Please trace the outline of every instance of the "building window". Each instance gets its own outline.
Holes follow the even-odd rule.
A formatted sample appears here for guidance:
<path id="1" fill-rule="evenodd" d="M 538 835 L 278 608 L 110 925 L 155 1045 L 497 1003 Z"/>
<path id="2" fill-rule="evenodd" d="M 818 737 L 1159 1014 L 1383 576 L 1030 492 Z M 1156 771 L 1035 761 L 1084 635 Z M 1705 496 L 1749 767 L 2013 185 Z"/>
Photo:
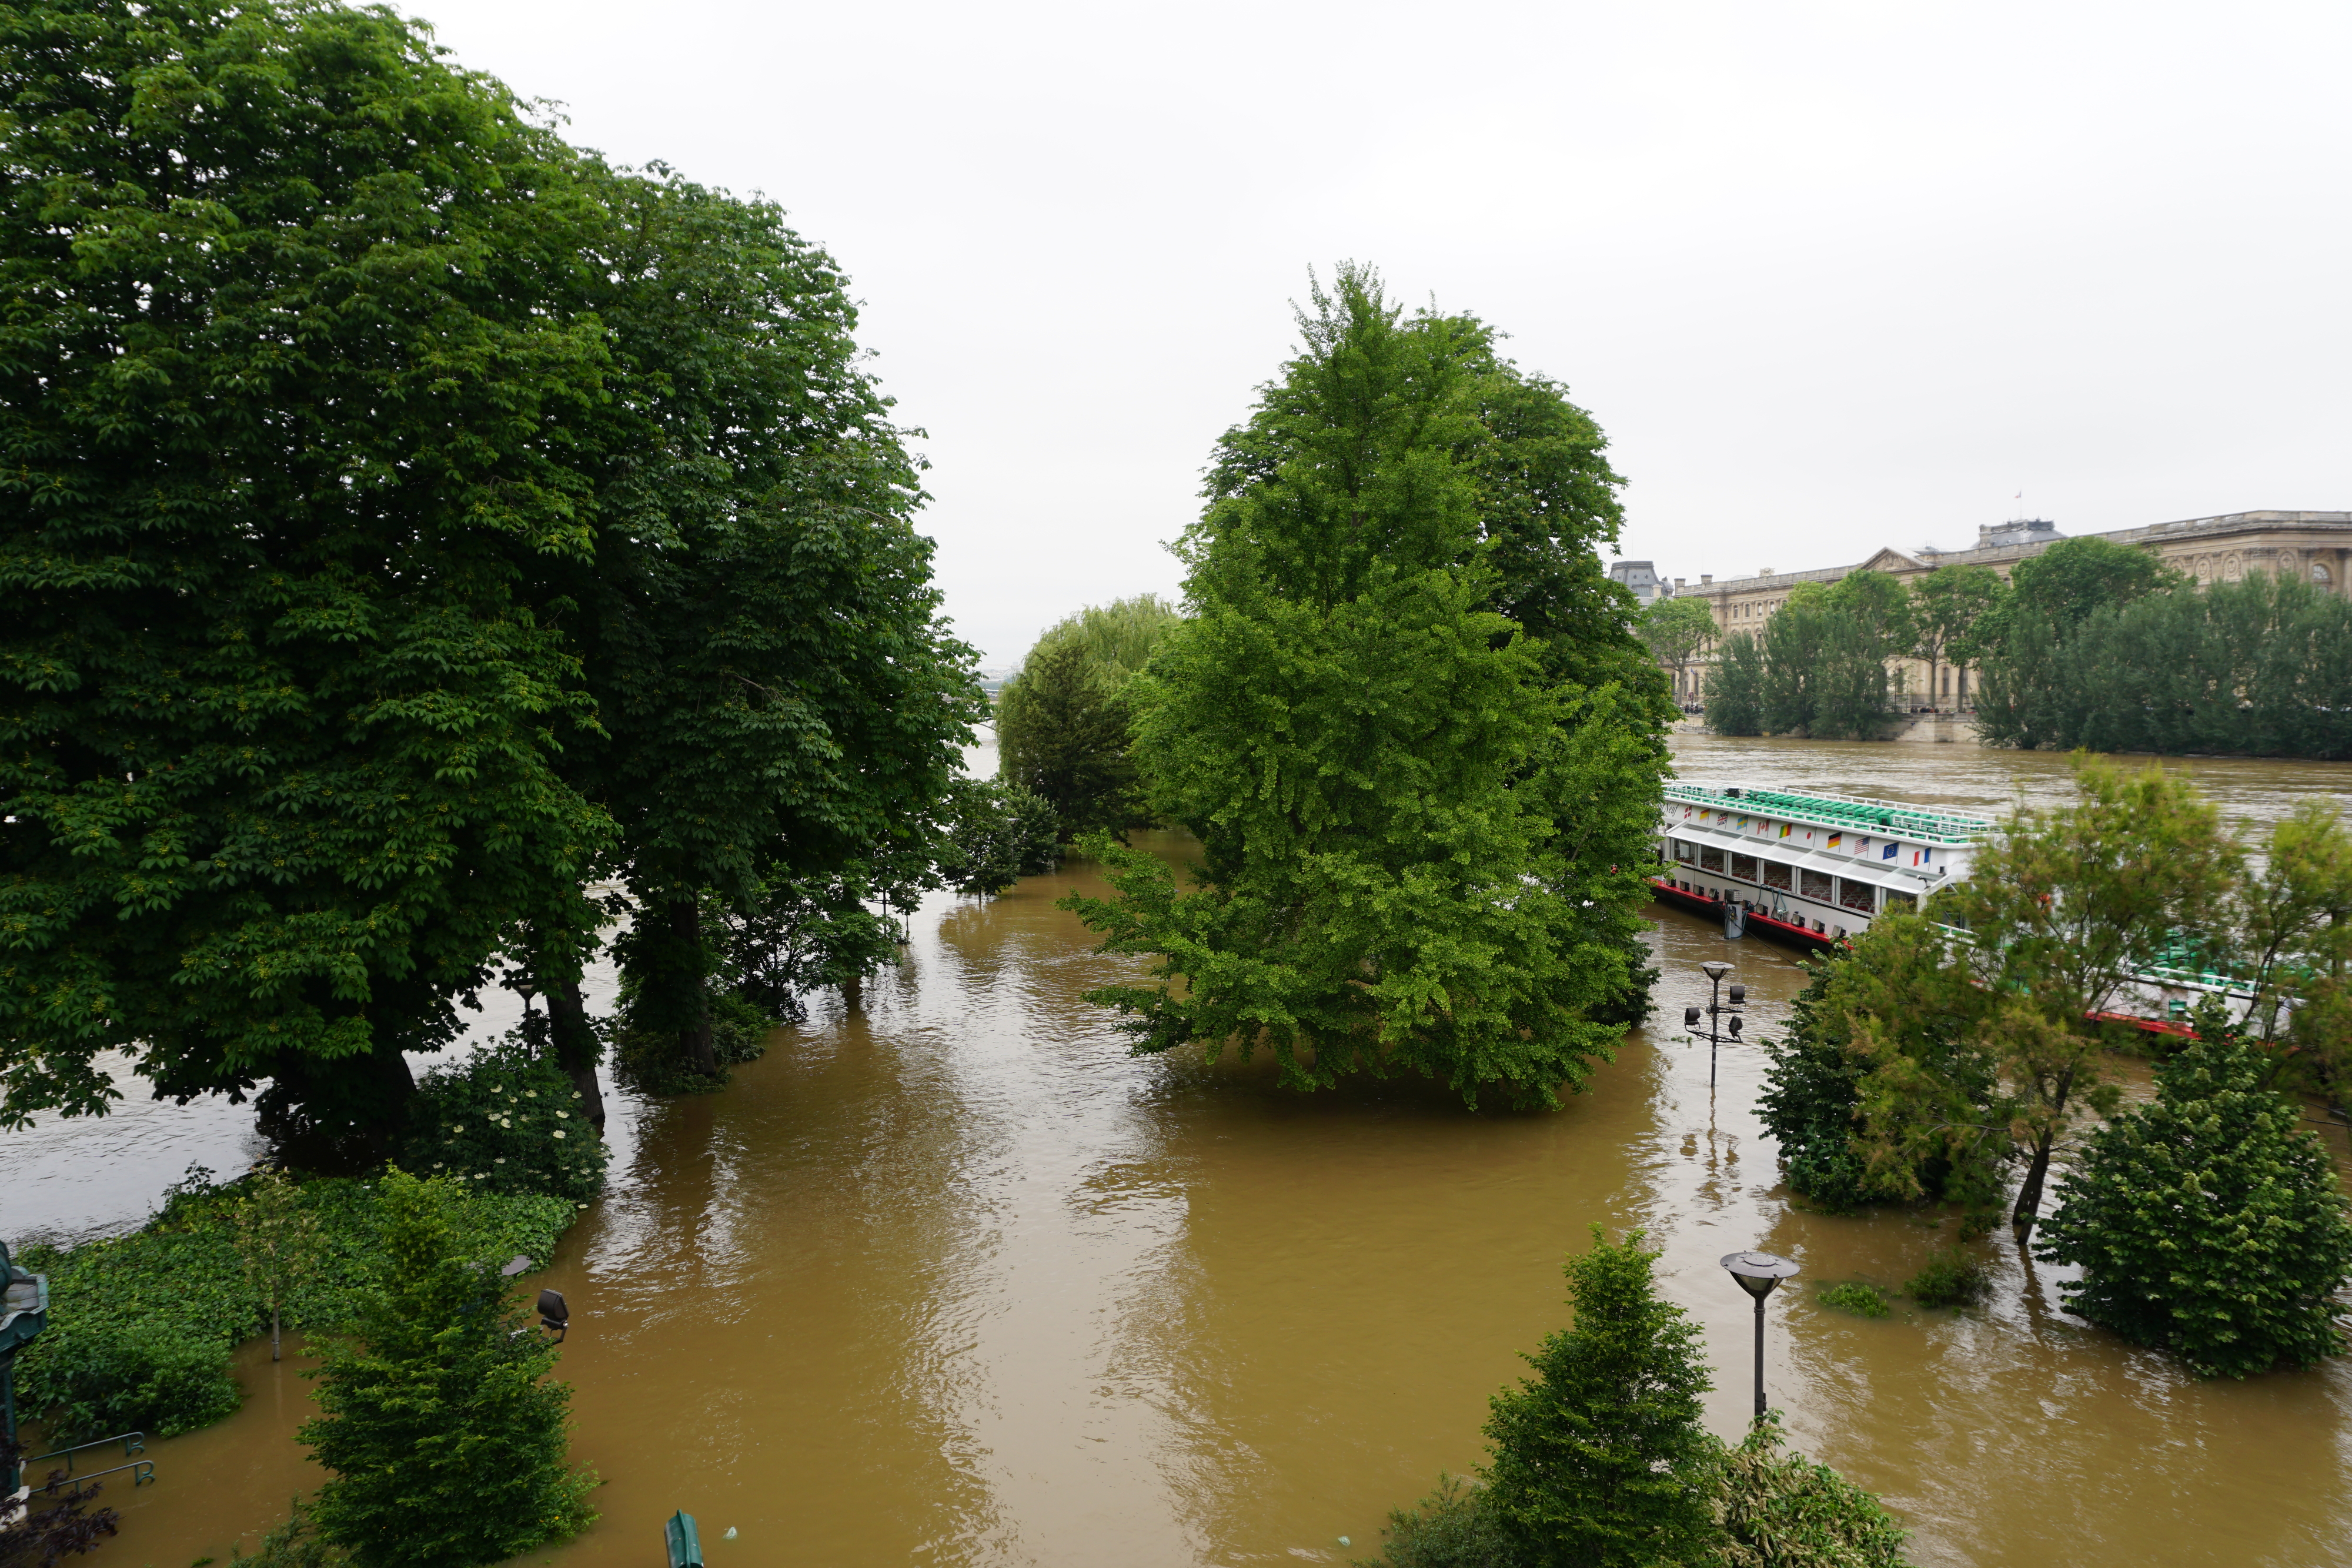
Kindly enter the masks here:
<path id="1" fill-rule="evenodd" d="M 2332 582 L 2332 575 L 2328 567 L 2324 563 L 2315 561 L 2311 568 L 2311 580 L 2315 584 L 2326 586 Z"/>
<path id="2" fill-rule="evenodd" d="M 1793 890 L 1792 868 L 1785 863 L 1766 861 L 1761 863 L 1762 883 L 1766 887 L 1785 892 Z"/>
<path id="3" fill-rule="evenodd" d="M 1832 901 L 1832 880 L 1828 874 L 1809 869 L 1800 868 L 1800 891 L 1802 897 L 1825 904 Z"/>
<path id="4" fill-rule="evenodd" d="M 1757 861 L 1752 856 L 1733 852 L 1729 858 L 1729 874 L 1737 879 L 1753 883 L 1758 880 Z"/>
<path id="5" fill-rule="evenodd" d="M 1872 883 L 1847 879 L 1840 879 L 1838 904 L 1844 908 L 1867 913 L 1876 908 L 1876 887 Z"/>
<path id="6" fill-rule="evenodd" d="M 1721 873 L 1724 870 L 1724 852 L 1718 848 L 1702 846 L 1699 850 L 1698 866 L 1702 871 Z"/>

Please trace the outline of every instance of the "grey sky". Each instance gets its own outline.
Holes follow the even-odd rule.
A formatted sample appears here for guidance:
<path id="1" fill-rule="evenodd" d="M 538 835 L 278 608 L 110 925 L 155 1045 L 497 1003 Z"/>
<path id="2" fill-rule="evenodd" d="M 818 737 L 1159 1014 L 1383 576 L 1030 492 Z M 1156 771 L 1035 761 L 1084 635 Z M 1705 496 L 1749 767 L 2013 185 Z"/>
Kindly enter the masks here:
<path id="1" fill-rule="evenodd" d="M 1307 268 L 1349 256 L 1379 265 L 1399 296 L 1475 311 L 1504 329 L 1521 364 L 1563 378 L 1610 434 L 1630 513 L 1622 549 L 1673 577 L 1837 564 L 1885 543 L 1958 545 L 2020 507 L 2075 533 L 2252 507 L 2352 508 L 2346 73 L 2352 61 L 2352 8 L 2340 4 L 1915 4 L 1325 5 L 609 4 L 602 0 L 432 0 L 417 7 L 462 61 L 565 107 L 574 141 L 777 201 L 853 275 L 877 371 L 927 441 L 948 611 L 991 665 L 1016 661 L 1038 630 L 1076 605 L 1177 584 L 1163 542 L 1192 518 L 1207 450 L 1287 351 Z"/>

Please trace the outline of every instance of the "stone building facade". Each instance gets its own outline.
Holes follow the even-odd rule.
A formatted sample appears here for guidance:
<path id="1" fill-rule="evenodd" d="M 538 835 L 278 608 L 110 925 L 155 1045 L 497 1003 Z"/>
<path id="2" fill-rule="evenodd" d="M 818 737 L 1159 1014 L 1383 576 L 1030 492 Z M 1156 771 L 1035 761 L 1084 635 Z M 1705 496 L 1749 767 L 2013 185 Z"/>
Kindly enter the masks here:
<path id="1" fill-rule="evenodd" d="M 2164 523 L 2093 536 L 2152 549 L 2166 562 L 2203 583 L 2238 580 L 2252 573 L 2304 577 L 2333 595 L 2352 598 L 2352 511 L 2252 511 Z M 1856 570 L 1881 570 L 1910 585 L 1943 566 L 1967 564 L 1988 567 L 2008 579 L 2018 561 L 2037 554 L 2063 536 L 2046 521 L 2022 520 L 1981 528 L 1975 547 L 1948 552 L 1927 548 L 1906 553 L 1887 547 L 1857 564 L 1780 574 L 1766 567 L 1748 576 L 1717 581 L 1710 573 L 1695 583 L 1675 578 L 1672 595 L 1703 599 L 1724 633 L 1759 631 L 1800 582 L 1832 583 Z M 1944 664 L 1935 672 L 1932 692 L 1927 664 L 1916 659 L 1901 662 L 1902 688 L 1916 706 L 1948 709 L 1968 706 L 1967 675 Z M 1705 663 L 1695 663 L 1683 679 L 1679 699 L 1696 704 L 1703 689 Z"/>

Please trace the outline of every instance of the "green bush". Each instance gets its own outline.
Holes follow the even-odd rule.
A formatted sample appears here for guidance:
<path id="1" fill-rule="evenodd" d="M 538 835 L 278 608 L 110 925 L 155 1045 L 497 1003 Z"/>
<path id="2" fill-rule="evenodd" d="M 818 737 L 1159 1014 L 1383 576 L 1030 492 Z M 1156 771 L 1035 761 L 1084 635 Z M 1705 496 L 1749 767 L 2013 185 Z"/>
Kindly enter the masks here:
<path id="1" fill-rule="evenodd" d="M 1985 1269 L 1955 1248 L 1936 1255 L 1922 1270 L 1906 1283 L 1904 1291 L 1919 1305 L 1935 1308 L 1969 1304 L 1982 1300 L 1990 1291 L 1990 1278 Z"/>
<path id="2" fill-rule="evenodd" d="M 1514 1559 L 1495 1515 L 1483 1505 L 1483 1491 L 1453 1476 L 1441 1474 L 1439 1487 L 1412 1510 L 1393 1510 L 1384 1529 L 1384 1550 L 1381 1558 L 1359 1562 L 1354 1568 L 1513 1568 Z"/>
<path id="3" fill-rule="evenodd" d="M 267 1310 L 236 1252 L 234 1208 L 242 1183 L 215 1186 L 202 1169 L 194 1167 L 147 1226 L 130 1235 L 65 1249 L 37 1244 L 23 1249 L 18 1263 L 50 1279 L 50 1326 L 18 1355 L 16 1378 L 20 1412 L 43 1420 L 56 1442 L 75 1442 L 138 1429 L 166 1437 L 216 1421 L 237 1408 L 242 1395 L 227 1369 L 236 1345 L 268 1330 Z M 379 1252 L 374 1185 L 348 1177 L 303 1183 L 300 1201 L 317 1218 L 317 1265 L 288 1297 L 284 1316 L 290 1328 L 316 1327 L 342 1316 L 362 1270 Z M 461 1206 L 460 1224 L 470 1256 L 501 1262 L 519 1253 L 543 1264 L 577 1210 L 573 1201 L 551 1196 L 481 1193 Z"/>
<path id="4" fill-rule="evenodd" d="M 1890 1312 L 1889 1303 L 1885 1294 L 1877 1288 L 1865 1282 L 1847 1281 L 1827 1286 L 1819 1292 L 1819 1299 L 1823 1305 L 1841 1311 L 1870 1318 L 1885 1318 Z"/>
<path id="5" fill-rule="evenodd" d="M 415 1096 L 412 1133 L 398 1163 L 423 1175 L 446 1175 L 499 1195 L 547 1194 L 582 1204 L 593 1199 L 604 1186 L 607 1157 L 604 1144 L 580 1110 L 582 1097 L 551 1057 L 535 1057 L 518 1035 L 465 1062 L 443 1068 L 427 1076 Z"/>
<path id="6" fill-rule="evenodd" d="M 1903 1568 L 1900 1551 L 1907 1534 L 1871 1493 L 1853 1484 L 1833 1469 L 1792 1452 L 1784 1457 L 1775 1452 L 1783 1440 L 1776 1420 L 1758 1425 L 1741 1443 L 1724 1451 L 1719 1507 L 1724 1539 L 1716 1560 L 1724 1568 Z"/>

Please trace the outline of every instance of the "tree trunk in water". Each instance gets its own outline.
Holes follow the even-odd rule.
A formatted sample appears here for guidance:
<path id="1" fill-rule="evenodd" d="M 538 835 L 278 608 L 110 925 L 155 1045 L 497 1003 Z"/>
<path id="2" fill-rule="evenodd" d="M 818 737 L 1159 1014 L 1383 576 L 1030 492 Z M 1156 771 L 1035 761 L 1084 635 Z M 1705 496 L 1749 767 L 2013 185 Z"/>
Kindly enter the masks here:
<path id="1" fill-rule="evenodd" d="M 557 1062 L 581 1097 L 583 1114 L 601 1135 L 607 1116 L 596 1071 L 602 1045 L 588 1017 L 577 978 L 554 982 L 547 992 L 551 1035 Z"/>
<path id="2" fill-rule="evenodd" d="M 2054 1138 L 2054 1130 L 2045 1130 L 2037 1140 L 2012 1215 L 2012 1226 L 2021 1241 L 2036 1222 Z"/>
<path id="3" fill-rule="evenodd" d="M 274 1300 L 271 1306 L 271 1324 L 272 1359 L 275 1363 L 280 1360 L 281 1333 L 280 1325 L 280 1314 L 278 1305 Z"/>
<path id="4" fill-rule="evenodd" d="M 671 933 L 682 958 L 690 958 L 694 967 L 691 975 L 684 977 L 693 1001 L 693 1021 L 680 1030 L 679 1040 L 682 1054 L 696 1072 L 714 1079 L 720 1073 L 715 1054 L 715 1039 L 704 990 L 706 981 L 701 970 L 701 940 L 698 900 L 690 897 L 671 902 L 669 908 Z"/>
<path id="5" fill-rule="evenodd" d="M 854 1013 L 862 1010 L 862 977 L 854 977 L 842 983 L 841 988 L 847 1010 Z"/>

